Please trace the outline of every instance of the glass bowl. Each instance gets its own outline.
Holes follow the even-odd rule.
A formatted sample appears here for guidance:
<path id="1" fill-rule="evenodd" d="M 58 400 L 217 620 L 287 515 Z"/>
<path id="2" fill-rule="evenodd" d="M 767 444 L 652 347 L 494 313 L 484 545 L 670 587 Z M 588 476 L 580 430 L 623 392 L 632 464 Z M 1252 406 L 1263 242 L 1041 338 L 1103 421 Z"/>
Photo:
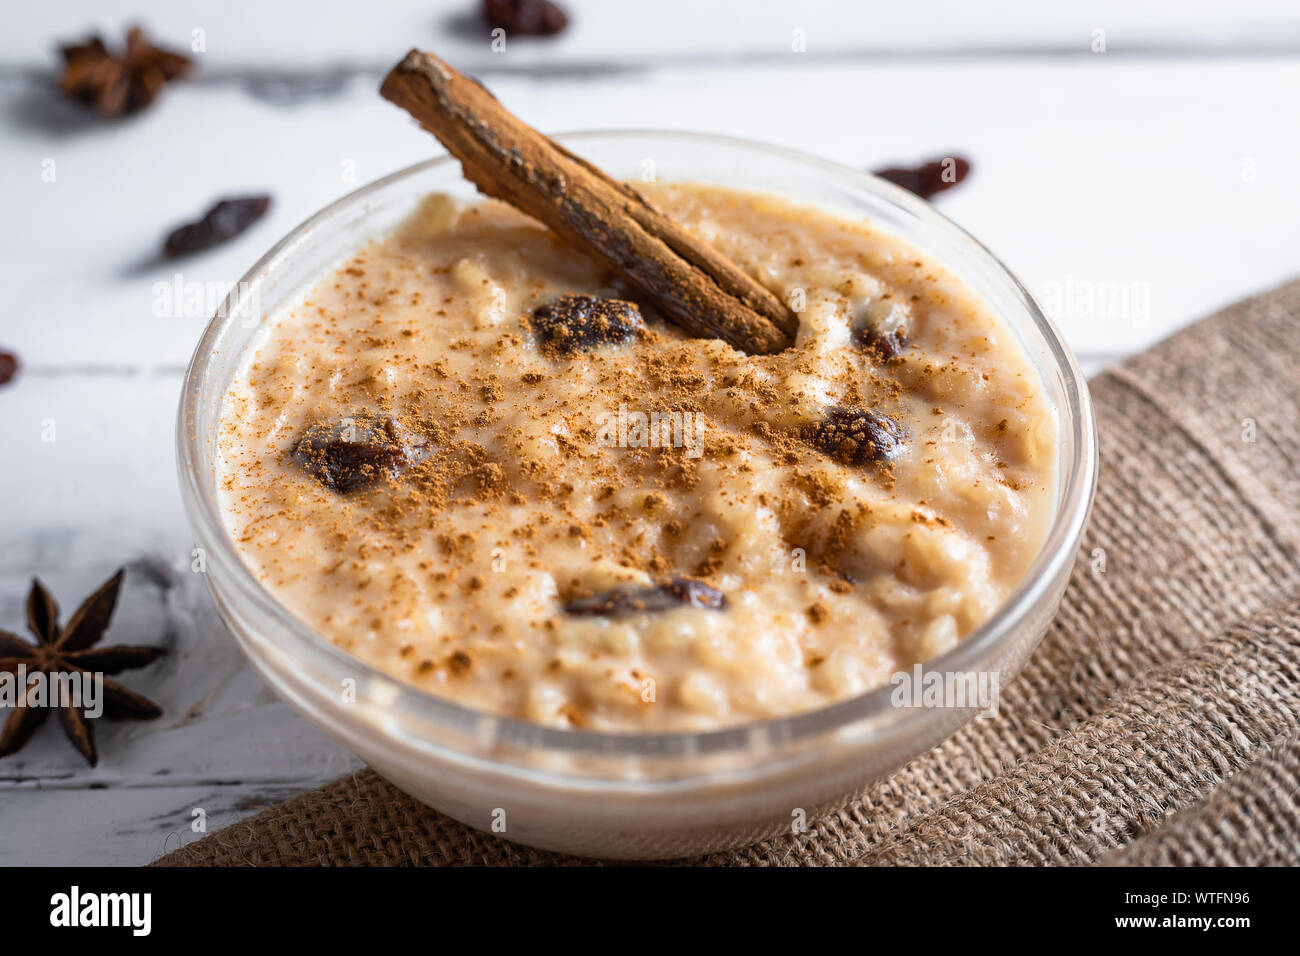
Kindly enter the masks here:
<path id="1" fill-rule="evenodd" d="M 822 709 L 710 732 L 620 733 L 559 729 L 476 711 L 404 684 L 349 655 L 299 621 L 264 588 L 241 560 L 221 516 L 216 487 L 217 437 L 224 395 L 262 320 L 303 292 L 369 238 L 387 233 L 429 192 L 444 191 L 468 200 L 476 195 L 454 159 L 444 156 L 406 168 L 349 194 L 313 216 L 273 247 L 236 286 L 200 340 L 185 379 L 178 418 L 178 471 L 185 508 L 206 561 L 207 580 L 218 609 L 250 661 L 271 686 L 312 722 L 401 789 L 463 823 L 533 846 L 591 856 L 643 859 L 691 855 L 743 845 L 783 832 L 847 802 L 865 786 L 930 748 L 976 714 L 975 708 L 894 706 L 890 685 Z M 944 263 L 1010 325 L 1040 376 L 1061 423 L 1054 524 L 1025 580 L 988 622 L 924 668 L 949 674 L 995 672 L 1004 687 L 1042 637 L 1061 598 L 1091 505 L 1097 466 L 1095 425 L 1087 387 L 1062 337 L 1019 282 L 989 251 L 923 201 L 876 177 L 793 151 L 736 139 L 680 132 L 582 132 L 557 139 L 618 178 L 711 182 L 778 194 L 892 231 Z"/>

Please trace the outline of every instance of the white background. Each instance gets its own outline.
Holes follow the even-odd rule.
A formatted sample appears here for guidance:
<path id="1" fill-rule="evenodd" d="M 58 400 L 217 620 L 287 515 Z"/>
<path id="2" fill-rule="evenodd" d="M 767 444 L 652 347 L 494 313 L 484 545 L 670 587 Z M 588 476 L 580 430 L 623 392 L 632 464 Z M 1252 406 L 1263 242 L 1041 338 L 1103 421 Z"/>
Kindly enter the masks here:
<path id="1" fill-rule="evenodd" d="M 175 490 L 172 426 L 181 374 L 208 315 L 200 308 L 160 316 L 155 286 L 177 272 L 155 256 L 164 234 L 223 195 L 268 190 L 276 200 L 270 216 L 232 244 L 183 264 L 183 281 L 224 286 L 306 215 L 362 183 L 432 154 L 437 145 L 374 92 L 382 72 L 412 46 L 431 48 L 488 83 L 506 104 L 542 130 L 652 126 L 720 132 L 792 146 L 863 169 L 963 152 L 976 168 L 968 184 L 936 200 L 941 209 L 990 246 L 1052 310 L 1087 370 L 1094 370 L 1229 302 L 1300 273 L 1300 14 L 1290 2 L 929 3 L 568 0 L 575 25 L 555 40 L 511 40 L 498 55 L 472 16 L 477 0 L 293 3 L 81 0 L 10 5 L 0 43 L 0 346 L 22 356 L 22 377 L 0 390 L 0 629 L 22 631 L 23 602 L 34 573 L 54 589 L 68 615 L 81 597 L 123 563 L 132 568 L 108 642 L 167 643 L 168 658 L 121 680 L 164 705 L 165 717 L 145 725 L 99 724 L 100 766 L 89 770 L 51 719 L 21 754 L 0 761 L 0 863 L 143 863 L 189 839 L 196 807 L 212 829 L 358 765 L 275 699 L 243 664 L 189 566 L 192 545 Z M 117 123 L 100 122 L 52 95 L 56 44 L 98 28 L 115 39 L 135 20 L 181 50 L 202 30 L 195 77 L 170 87 L 152 110 Z M 1095 296 L 1127 294 L 1099 308 Z M 791 49 L 798 29 L 807 51 Z"/>

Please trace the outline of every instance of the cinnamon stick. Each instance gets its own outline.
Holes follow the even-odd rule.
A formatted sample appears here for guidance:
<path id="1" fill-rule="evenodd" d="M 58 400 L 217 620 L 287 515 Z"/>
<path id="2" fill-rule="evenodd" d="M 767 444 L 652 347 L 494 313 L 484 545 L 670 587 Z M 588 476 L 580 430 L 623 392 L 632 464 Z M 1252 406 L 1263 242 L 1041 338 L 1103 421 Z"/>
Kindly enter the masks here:
<path id="1" fill-rule="evenodd" d="M 407 110 L 461 162 L 465 176 L 485 194 L 506 201 L 623 276 L 667 318 L 697 336 L 719 338 L 750 354 L 774 353 L 792 344 L 798 321 L 773 294 L 719 252 L 658 211 L 634 189 L 615 180 L 509 113 L 487 90 L 434 55 L 413 50 L 387 75 L 380 92 L 385 98 Z"/>

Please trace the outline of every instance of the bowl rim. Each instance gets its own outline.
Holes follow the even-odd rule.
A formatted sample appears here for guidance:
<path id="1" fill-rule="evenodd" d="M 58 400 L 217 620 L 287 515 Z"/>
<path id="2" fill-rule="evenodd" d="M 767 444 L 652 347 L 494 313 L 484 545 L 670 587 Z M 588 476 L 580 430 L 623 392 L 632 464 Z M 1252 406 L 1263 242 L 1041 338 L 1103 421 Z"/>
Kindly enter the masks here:
<path id="1" fill-rule="evenodd" d="M 380 177 L 344 195 L 302 221 L 275 244 L 237 282 L 206 327 L 186 368 L 177 417 L 177 467 L 184 506 L 200 547 L 217 548 L 218 562 L 240 597 L 308 650 L 345 669 L 348 676 L 394 688 L 391 705 L 434 723 L 481 729 L 485 721 L 494 729 L 494 740 L 557 753 L 655 758 L 751 751 L 757 739 L 785 745 L 847 727 L 890 718 L 876 728 L 882 738 L 901 735 L 925 719 L 926 709 L 894 707 L 890 683 L 814 710 L 702 731 L 607 731 L 559 728 L 467 707 L 405 682 L 344 651 L 297 617 L 260 583 L 237 551 L 215 500 L 204 492 L 199 466 L 202 437 L 187 423 L 199 420 L 208 357 L 214 355 L 227 328 L 240 317 L 239 298 L 257 287 L 318 228 L 390 185 L 457 161 L 445 152 Z M 653 137 L 755 151 L 818 169 L 844 183 L 889 201 L 926 224 L 969 243 L 1007 281 L 1045 343 L 1047 355 L 1061 379 L 1066 408 L 1057 408 L 1059 428 L 1073 431 L 1074 458 L 1060 476 L 1060 503 L 1042 547 L 1019 584 L 984 623 L 946 653 L 921 665 L 923 672 L 971 672 L 1015 633 L 1074 557 L 1091 509 L 1099 464 L 1096 424 L 1087 383 L 1060 332 L 1010 269 L 978 240 L 925 201 L 881 178 L 798 150 L 739 137 L 679 130 L 639 128 L 559 133 L 554 138 L 577 147 L 590 140 Z M 1040 373 L 1048 368 L 1030 356 Z"/>

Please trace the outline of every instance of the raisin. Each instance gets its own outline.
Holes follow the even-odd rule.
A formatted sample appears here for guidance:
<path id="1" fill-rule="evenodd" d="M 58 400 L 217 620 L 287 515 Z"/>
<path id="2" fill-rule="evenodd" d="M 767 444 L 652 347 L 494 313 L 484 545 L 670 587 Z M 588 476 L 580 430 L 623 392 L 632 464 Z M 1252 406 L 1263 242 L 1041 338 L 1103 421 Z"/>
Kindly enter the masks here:
<path id="1" fill-rule="evenodd" d="M 260 195 L 220 200 L 199 221 L 180 226 L 167 237 L 164 248 L 165 256 L 173 258 L 183 256 L 221 244 L 237 236 L 263 216 L 270 207 L 270 196 Z"/>
<path id="2" fill-rule="evenodd" d="M 851 330 L 851 341 L 858 347 L 875 351 L 885 359 L 896 357 L 906 345 L 906 337 L 897 331 L 882 331 L 870 322 L 863 321 L 854 325 Z"/>
<path id="3" fill-rule="evenodd" d="M 642 613 L 659 613 L 687 606 L 721 610 L 726 607 L 726 599 L 723 593 L 696 580 L 684 578 L 675 578 L 662 584 L 647 586 L 628 586 L 616 588 L 590 597 L 577 599 L 566 604 L 565 609 L 570 615 L 616 617 Z"/>
<path id="4" fill-rule="evenodd" d="M 427 457 L 427 443 L 411 433 L 392 418 L 359 414 L 337 420 L 314 423 L 307 428 L 293 449 L 293 460 L 309 474 L 327 488 L 345 494 L 373 485 L 386 475 L 393 476 Z"/>
<path id="5" fill-rule="evenodd" d="M 908 432 L 903 425 L 891 418 L 864 410 L 836 407 L 830 407 L 826 419 L 809 428 L 807 437 L 810 442 L 829 456 L 848 464 L 859 465 L 889 461 L 896 457 L 904 450 Z"/>
<path id="6" fill-rule="evenodd" d="M 632 339 L 643 326 L 639 310 L 634 303 L 622 300 L 579 295 L 567 295 L 539 307 L 533 312 L 531 324 L 543 350 L 558 355 L 571 355 L 578 352 L 591 351 L 603 345 L 617 345 Z"/>
<path id="7" fill-rule="evenodd" d="M 17 373 L 19 366 L 19 362 L 17 356 L 12 353 L 4 351 L 0 351 L 0 385 L 6 384 L 12 380 Z"/>
<path id="8" fill-rule="evenodd" d="M 521 36 L 549 36 L 557 34 L 567 27 L 569 18 L 563 9 L 549 0 L 483 0 L 482 7 L 483 16 L 490 27 L 504 29 L 508 35 Z"/>
<path id="9" fill-rule="evenodd" d="M 893 167 L 876 170 L 873 175 L 883 178 L 924 199 L 929 199 L 938 193 L 955 187 L 967 177 L 971 169 L 971 163 L 963 156 L 950 156 L 920 164 L 914 167 Z"/>

